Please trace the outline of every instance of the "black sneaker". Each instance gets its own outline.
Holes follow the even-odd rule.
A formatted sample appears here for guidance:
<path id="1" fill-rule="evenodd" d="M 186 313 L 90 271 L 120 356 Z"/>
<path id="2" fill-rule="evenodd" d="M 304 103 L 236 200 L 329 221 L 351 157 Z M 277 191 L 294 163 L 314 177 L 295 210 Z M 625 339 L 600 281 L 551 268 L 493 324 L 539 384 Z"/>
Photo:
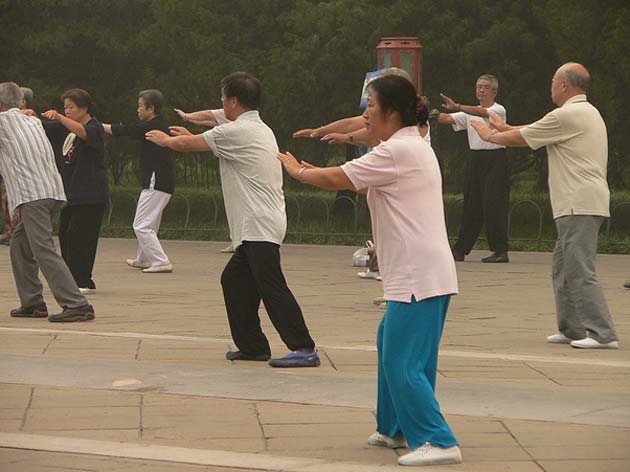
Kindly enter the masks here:
<path id="1" fill-rule="evenodd" d="M 503 252 L 505 253 L 493 253 L 489 256 L 485 257 L 481 259 L 481 262 L 486 263 L 506 263 L 510 262 L 507 252 Z"/>
<path id="2" fill-rule="evenodd" d="M 630 280 L 626 281 L 624 284 L 624 288 L 629 289 L 630 289 Z"/>
<path id="3" fill-rule="evenodd" d="M 240 351 L 228 351 L 225 356 L 227 360 L 233 361 L 237 360 L 252 361 L 267 361 L 271 358 L 270 354 L 262 354 L 252 355 L 244 353 Z"/>
<path id="4" fill-rule="evenodd" d="M 10 311 L 10 316 L 14 317 L 45 318 L 48 317 L 47 307 L 45 303 L 41 303 L 35 306 L 27 307 L 22 307 L 16 308 Z"/>
<path id="5" fill-rule="evenodd" d="M 95 319 L 94 309 L 93 309 L 92 305 L 86 305 L 81 307 L 75 308 L 64 308 L 62 312 L 58 314 L 51 315 L 47 318 L 51 322 L 64 322 L 87 321 Z"/>

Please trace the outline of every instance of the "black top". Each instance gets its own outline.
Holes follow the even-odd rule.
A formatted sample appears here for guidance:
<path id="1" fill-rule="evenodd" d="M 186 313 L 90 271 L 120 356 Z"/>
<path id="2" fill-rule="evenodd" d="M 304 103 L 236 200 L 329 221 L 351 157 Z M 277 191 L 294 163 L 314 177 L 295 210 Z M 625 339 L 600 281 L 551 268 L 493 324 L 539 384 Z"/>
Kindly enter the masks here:
<path id="1" fill-rule="evenodd" d="M 151 178 L 155 173 L 155 180 L 154 189 L 173 195 L 174 187 L 173 162 L 168 148 L 159 146 L 145 139 L 145 133 L 151 130 L 159 130 L 164 132 L 170 134 L 166 121 L 159 115 L 149 121 L 131 125 L 117 124 L 111 124 L 112 135 L 117 136 L 128 136 L 134 139 L 141 140 L 141 151 L 139 164 L 142 183 L 142 188 L 146 189 L 150 188 Z"/>
<path id="2" fill-rule="evenodd" d="M 87 135 L 85 140 L 76 137 L 70 149 L 64 157 L 61 170 L 68 206 L 76 205 L 106 203 L 109 195 L 107 171 L 105 165 L 104 130 L 101 123 L 92 117 L 84 126 Z"/>
<path id="3" fill-rule="evenodd" d="M 51 121 L 43 121 L 42 123 L 47 136 L 52 146 L 54 153 L 56 165 L 61 174 L 64 162 L 64 157 L 62 152 L 63 144 L 70 131 L 57 120 Z"/>

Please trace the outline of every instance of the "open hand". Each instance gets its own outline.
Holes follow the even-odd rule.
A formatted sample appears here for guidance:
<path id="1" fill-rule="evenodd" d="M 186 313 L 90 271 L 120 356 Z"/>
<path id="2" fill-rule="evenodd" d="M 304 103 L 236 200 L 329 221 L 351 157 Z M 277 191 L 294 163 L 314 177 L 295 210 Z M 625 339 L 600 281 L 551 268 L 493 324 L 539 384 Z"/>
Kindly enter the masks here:
<path id="1" fill-rule="evenodd" d="M 489 141 L 490 137 L 493 133 L 493 130 L 483 122 L 479 120 L 470 120 L 470 125 L 476 130 L 480 137 L 484 141 Z"/>
<path id="2" fill-rule="evenodd" d="M 180 109 L 174 108 L 174 110 L 180 118 L 181 119 L 184 121 L 188 121 L 189 120 L 188 113 L 187 113 Z"/>
<path id="3" fill-rule="evenodd" d="M 442 107 L 450 111 L 456 111 L 460 109 L 460 105 L 456 103 L 456 102 L 446 95 L 442 93 L 440 93 L 440 97 L 442 98 L 443 102 Z"/>
<path id="4" fill-rule="evenodd" d="M 289 151 L 285 153 L 278 153 L 277 157 L 279 159 L 289 175 L 294 178 L 297 178 L 297 174 L 299 170 L 303 167 L 298 161 Z"/>
<path id="5" fill-rule="evenodd" d="M 315 138 L 320 136 L 320 134 L 317 129 L 312 129 L 308 128 L 310 129 L 305 129 L 297 131 L 293 134 L 294 139 L 295 138 Z"/>
<path id="6" fill-rule="evenodd" d="M 337 133 L 329 133 L 322 137 L 320 141 L 328 142 L 328 144 L 344 144 L 348 142 L 348 136 L 347 134 Z"/>
<path id="7" fill-rule="evenodd" d="M 180 126 L 169 126 L 169 130 L 171 134 L 171 136 L 177 136 L 192 135 L 192 134 L 189 130 L 184 127 Z"/>
<path id="8" fill-rule="evenodd" d="M 146 133 L 145 136 L 146 139 L 162 147 L 166 146 L 167 141 L 170 137 L 169 135 L 161 131 L 157 130 L 151 130 Z"/>
<path id="9" fill-rule="evenodd" d="M 510 127 L 500 116 L 495 113 L 491 111 L 488 111 L 489 119 L 491 126 L 498 130 L 499 131 L 504 132 L 502 131 L 507 131 L 511 128 Z"/>
<path id="10" fill-rule="evenodd" d="M 43 117 L 49 120 L 58 120 L 60 117 L 61 116 L 56 110 L 52 109 L 42 113 L 42 115 Z"/>

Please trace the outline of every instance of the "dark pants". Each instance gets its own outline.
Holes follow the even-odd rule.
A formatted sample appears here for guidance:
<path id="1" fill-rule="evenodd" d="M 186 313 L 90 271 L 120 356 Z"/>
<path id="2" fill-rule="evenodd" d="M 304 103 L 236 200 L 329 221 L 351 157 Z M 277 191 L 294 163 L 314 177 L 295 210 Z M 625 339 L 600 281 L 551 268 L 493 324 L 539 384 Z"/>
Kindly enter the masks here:
<path id="1" fill-rule="evenodd" d="M 483 225 L 485 225 L 488 243 L 491 251 L 499 253 L 508 252 L 508 236 L 507 232 L 508 222 L 509 194 L 509 165 L 506 149 L 489 150 L 471 151 L 472 155 L 468 161 L 464 197 L 463 211 L 458 240 L 454 247 L 456 251 L 467 254 L 471 251 L 478 237 Z"/>
<path id="2" fill-rule="evenodd" d="M 77 205 L 67 206 L 62 209 L 60 217 L 59 236 L 61 250 L 63 258 L 68 266 L 78 286 L 82 288 L 96 288 L 92 278 L 92 274 L 105 204 L 91 204 L 89 205 Z"/>
<path id="3" fill-rule="evenodd" d="M 316 346 L 310 335 L 301 310 L 295 298 L 289 288 L 282 272 L 280 260 L 280 247 L 276 244 L 268 242 L 244 242 L 236 250 L 224 269 L 221 278 L 226 308 L 232 337 L 237 347 L 241 352 L 252 355 L 271 354 L 269 343 L 261 328 L 258 312 L 261 299 L 273 324 L 283 341 L 290 350 L 307 349 L 312 350 Z"/>

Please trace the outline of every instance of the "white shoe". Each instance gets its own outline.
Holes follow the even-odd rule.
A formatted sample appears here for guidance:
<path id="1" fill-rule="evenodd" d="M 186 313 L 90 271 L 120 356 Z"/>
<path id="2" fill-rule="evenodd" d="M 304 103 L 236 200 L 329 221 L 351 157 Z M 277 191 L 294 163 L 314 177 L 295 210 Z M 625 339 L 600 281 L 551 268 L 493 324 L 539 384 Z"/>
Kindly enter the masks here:
<path id="1" fill-rule="evenodd" d="M 398 460 L 399 465 L 408 466 L 444 465 L 445 464 L 458 464 L 462 462 L 462 457 L 461 452 L 458 446 L 454 446 L 449 448 L 443 448 L 426 443 L 424 445 L 405 455 L 399 457 Z"/>
<path id="2" fill-rule="evenodd" d="M 372 446 L 381 446 L 390 448 L 394 449 L 407 447 L 407 442 L 403 436 L 392 437 L 382 434 L 378 432 L 374 432 L 368 439 L 368 444 Z"/>
<path id="3" fill-rule="evenodd" d="M 571 347 L 583 349 L 618 349 L 619 345 L 617 341 L 613 341 L 606 343 L 601 343 L 592 338 L 586 338 L 579 340 L 575 340 L 570 343 Z"/>
<path id="4" fill-rule="evenodd" d="M 96 288 L 80 287 L 79 288 L 80 293 L 85 294 L 92 293 L 96 291 Z"/>
<path id="5" fill-rule="evenodd" d="M 148 265 L 146 265 L 140 264 L 140 262 L 136 259 L 126 259 L 126 263 L 131 267 L 141 269 L 145 269 L 151 266 Z"/>
<path id="6" fill-rule="evenodd" d="M 380 276 L 379 272 L 367 270 L 367 271 L 362 272 L 358 272 L 357 275 L 359 278 L 366 279 L 376 279 Z"/>
<path id="7" fill-rule="evenodd" d="M 234 253 L 235 251 L 234 247 L 231 245 L 229 245 L 229 246 L 225 248 L 220 250 L 221 253 Z"/>
<path id="8" fill-rule="evenodd" d="M 155 265 L 144 269 L 141 271 L 144 273 L 171 273 L 173 270 L 172 264 L 168 263 L 168 264 L 159 265 Z"/>
<path id="9" fill-rule="evenodd" d="M 387 309 L 387 301 L 384 302 L 379 305 L 379 307 L 380 309 L 385 310 Z"/>
<path id="10" fill-rule="evenodd" d="M 382 281 L 382 277 L 383 276 L 379 275 L 375 277 L 375 280 L 380 281 Z"/>
<path id="11" fill-rule="evenodd" d="M 561 333 L 557 333 L 546 338 L 548 343 L 559 344 L 570 344 L 573 340 L 565 336 Z"/>

